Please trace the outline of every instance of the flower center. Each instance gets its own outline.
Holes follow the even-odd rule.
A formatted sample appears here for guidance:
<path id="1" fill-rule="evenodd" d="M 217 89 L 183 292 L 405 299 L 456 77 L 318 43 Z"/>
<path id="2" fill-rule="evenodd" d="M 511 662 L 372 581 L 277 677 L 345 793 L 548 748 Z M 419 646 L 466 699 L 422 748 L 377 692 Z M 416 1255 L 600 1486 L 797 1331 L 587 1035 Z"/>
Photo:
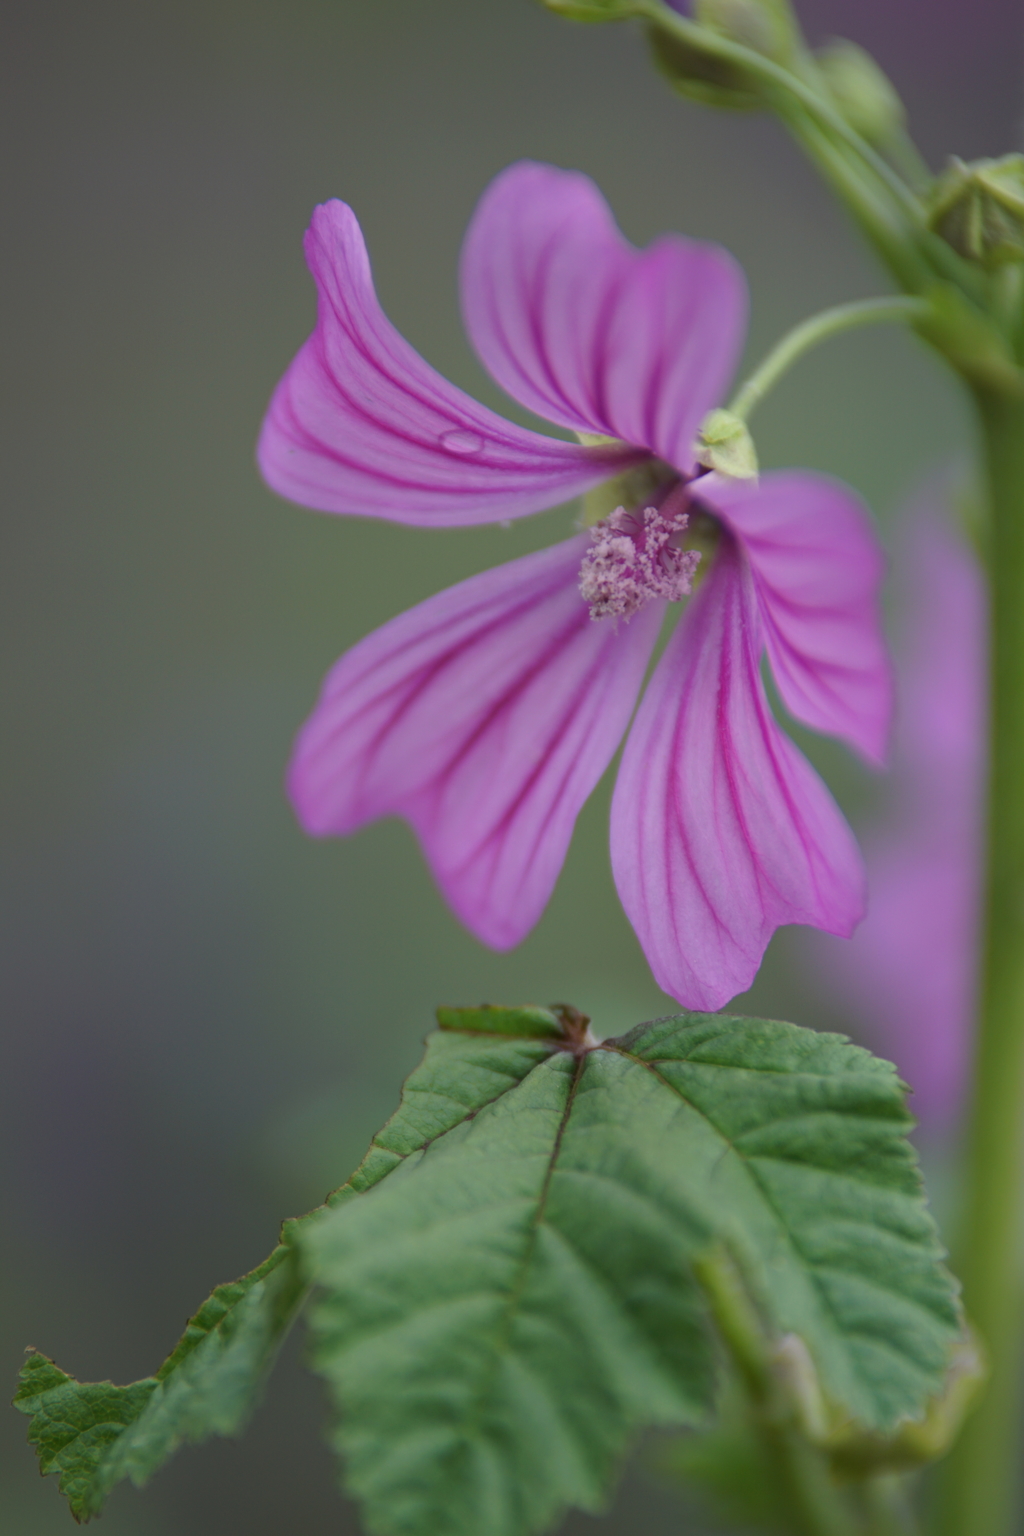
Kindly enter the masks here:
<path id="1" fill-rule="evenodd" d="M 647 505 L 630 512 L 621 506 L 591 528 L 591 545 L 585 553 L 580 570 L 580 591 L 593 619 L 613 618 L 629 619 L 652 600 L 678 601 L 691 593 L 696 568 L 702 556 L 698 550 L 680 548 L 682 537 L 689 524 L 688 499 L 683 485 L 677 481 L 659 506 Z"/>

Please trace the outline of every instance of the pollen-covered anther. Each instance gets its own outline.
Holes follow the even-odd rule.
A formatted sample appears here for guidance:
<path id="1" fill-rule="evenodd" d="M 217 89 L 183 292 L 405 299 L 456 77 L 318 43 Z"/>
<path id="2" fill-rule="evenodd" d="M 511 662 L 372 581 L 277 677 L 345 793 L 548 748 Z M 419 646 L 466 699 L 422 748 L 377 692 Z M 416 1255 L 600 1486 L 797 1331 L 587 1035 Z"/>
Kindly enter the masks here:
<path id="1" fill-rule="evenodd" d="M 701 557 L 698 551 L 680 549 L 677 542 L 689 522 L 684 512 L 666 518 L 659 509 L 649 506 L 634 514 L 621 507 L 591 529 L 591 545 L 584 557 L 580 572 L 580 593 L 589 606 L 592 619 L 619 618 L 627 620 L 652 600 L 678 601 L 691 593 L 694 574 Z"/>

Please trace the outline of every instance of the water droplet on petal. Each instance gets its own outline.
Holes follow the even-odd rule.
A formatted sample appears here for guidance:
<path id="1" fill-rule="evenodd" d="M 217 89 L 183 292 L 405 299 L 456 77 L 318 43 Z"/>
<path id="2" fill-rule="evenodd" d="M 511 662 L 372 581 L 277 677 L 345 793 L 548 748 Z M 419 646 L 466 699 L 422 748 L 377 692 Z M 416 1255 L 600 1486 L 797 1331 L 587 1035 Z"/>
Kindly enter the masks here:
<path id="1" fill-rule="evenodd" d="M 474 432 L 462 429 L 452 429 L 441 434 L 439 440 L 440 446 L 447 451 L 462 456 L 471 456 L 480 453 L 484 446 L 484 440 Z"/>

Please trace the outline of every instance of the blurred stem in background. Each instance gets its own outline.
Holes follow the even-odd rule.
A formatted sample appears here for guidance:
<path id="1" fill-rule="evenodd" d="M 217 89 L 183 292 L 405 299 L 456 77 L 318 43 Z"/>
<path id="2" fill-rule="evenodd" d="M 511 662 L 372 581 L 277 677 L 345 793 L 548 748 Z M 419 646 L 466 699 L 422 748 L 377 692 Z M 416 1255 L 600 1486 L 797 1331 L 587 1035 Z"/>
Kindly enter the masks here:
<path id="1" fill-rule="evenodd" d="M 969 1313 L 990 1348 L 991 1381 L 941 1471 L 936 1523 L 945 1536 L 1000 1536 L 1014 1530 L 1020 1479 L 1021 1359 L 1024 1340 L 1021 1210 L 1024 1205 L 1024 1150 L 1022 1100 L 1024 1090 L 1024 682 L 1024 401 L 977 393 L 989 502 L 989 570 L 991 609 L 990 756 L 983 968 L 971 1107 L 967 1130 L 965 1200 L 956 1257 Z"/>

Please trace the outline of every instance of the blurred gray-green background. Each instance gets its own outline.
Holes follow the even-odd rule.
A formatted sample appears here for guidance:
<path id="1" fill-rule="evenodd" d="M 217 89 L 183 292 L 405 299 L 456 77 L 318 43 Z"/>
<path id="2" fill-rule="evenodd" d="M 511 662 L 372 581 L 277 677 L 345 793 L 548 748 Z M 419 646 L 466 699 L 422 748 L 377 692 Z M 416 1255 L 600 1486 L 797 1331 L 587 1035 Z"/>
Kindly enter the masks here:
<path id="1" fill-rule="evenodd" d="M 253 469 L 253 442 L 270 389 L 312 324 L 313 296 L 299 246 L 312 204 L 336 194 L 358 211 L 389 315 L 439 369 L 501 409 L 459 329 L 454 274 L 461 234 L 480 190 L 509 161 L 528 155 L 592 173 L 635 241 L 671 228 L 725 242 L 747 266 L 753 295 L 752 356 L 811 309 L 881 289 L 855 237 L 773 123 L 714 115 L 674 99 L 650 70 L 640 37 L 622 29 L 576 29 L 519 0 L 14 0 L 3 20 L 4 214 L 3 581 L 3 1180 L 2 1367 L 11 1386 L 24 1345 L 38 1346 L 80 1377 L 128 1380 L 153 1370 L 210 1287 L 247 1269 L 271 1248 L 280 1217 L 308 1208 L 343 1179 L 393 1102 L 438 1002 L 568 999 L 592 1013 L 602 1034 L 667 1010 L 616 902 L 606 858 L 606 788 L 585 811 L 556 897 L 536 932 L 512 955 L 488 954 L 447 914 L 403 825 L 376 825 L 347 843 L 312 844 L 297 831 L 280 786 L 290 740 L 332 659 L 371 627 L 451 581 L 562 535 L 570 509 L 514 526 L 432 534 L 313 515 L 274 499 Z M 828 468 L 861 488 L 884 523 L 930 464 L 966 448 L 969 428 L 952 387 L 906 337 L 880 331 L 841 340 L 802 364 L 755 422 L 763 462 Z M 143 1492 L 119 1488 L 104 1518 L 106 1536 L 356 1532 L 320 1435 L 323 1406 L 292 1342 L 247 1438 L 184 1452 Z M 1014 0 L 803 0 L 811 37 L 847 34 L 870 47 L 899 83 L 930 161 L 1017 148 L 1022 22 Z M 0 1530 L 38 1536 L 71 1529 L 53 1479 L 40 1483 L 19 1417 L 3 1418 Z M 791 937 L 781 936 L 746 1007 L 822 1025 Z M 699 1529 L 637 1472 L 605 1523 L 574 1516 L 572 1532 Z M 816 757 L 854 814 L 878 792 L 837 748 Z"/>

